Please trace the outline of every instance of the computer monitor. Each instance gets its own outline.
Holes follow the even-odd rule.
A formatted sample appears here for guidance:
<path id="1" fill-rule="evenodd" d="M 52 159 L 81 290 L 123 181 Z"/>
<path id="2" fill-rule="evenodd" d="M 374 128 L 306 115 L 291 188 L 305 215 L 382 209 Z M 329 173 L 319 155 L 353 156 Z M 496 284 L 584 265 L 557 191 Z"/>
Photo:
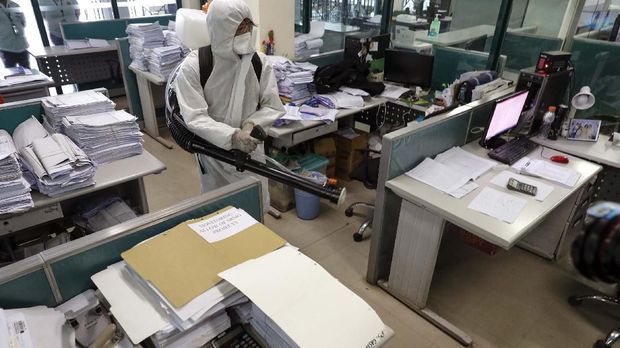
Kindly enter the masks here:
<path id="1" fill-rule="evenodd" d="M 405 50 L 387 49 L 385 53 L 384 76 L 384 80 L 399 83 L 410 86 L 430 87 L 431 84 L 434 58 L 433 56 Z"/>
<path id="2" fill-rule="evenodd" d="M 499 137 L 517 126 L 519 122 L 521 114 L 528 96 L 529 91 L 525 90 L 516 93 L 502 99 L 498 99 L 495 103 L 494 110 L 490 118 L 484 135 L 480 142 L 483 147 L 492 148 L 498 147 L 502 143 Z"/>

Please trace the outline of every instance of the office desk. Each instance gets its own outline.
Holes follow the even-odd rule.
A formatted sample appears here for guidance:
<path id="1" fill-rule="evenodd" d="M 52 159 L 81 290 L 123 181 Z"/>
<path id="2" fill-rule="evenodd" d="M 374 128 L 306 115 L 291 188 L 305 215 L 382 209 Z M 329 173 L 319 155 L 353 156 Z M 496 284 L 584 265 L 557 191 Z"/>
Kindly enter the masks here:
<path id="1" fill-rule="evenodd" d="M 603 170 L 599 175 L 596 182 L 594 195 L 597 200 L 601 200 L 620 201 L 620 185 L 617 184 L 620 182 L 620 146 L 613 145 L 609 140 L 609 136 L 604 135 L 600 135 L 598 142 L 573 141 L 560 138 L 556 141 L 545 139 L 534 139 L 534 141 L 546 147 L 597 163 L 603 165 Z M 546 154 L 548 155 L 552 154 L 552 150 Z"/>
<path id="2" fill-rule="evenodd" d="M 39 72 L 37 73 L 45 76 L 45 80 L 35 81 L 13 85 L 12 86 L 0 87 L 0 94 L 4 99 L 6 103 L 49 96 L 49 88 L 55 85 L 54 81 L 48 76 Z"/>
<path id="3" fill-rule="evenodd" d="M 70 50 L 62 46 L 36 47 L 27 50 L 36 60 L 40 71 L 53 79 L 57 87 L 62 85 L 87 83 L 111 80 L 115 77 L 115 69 L 121 70 L 118 65 L 119 57 L 117 45 L 114 40 L 109 40 L 110 47 L 92 48 Z"/>
<path id="4" fill-rule="evenodd" d="M 129 69 L 133 71 L 136 75 L 136 76 L 142 109 L 144 120 L 145 132 L 150 136 L 161 144 L 170 149 L 174 148 L 173 147 L 172 143 L 163 138 L 159 134 L 159 129 L 156 114 L 155 100 L 153 90 L 153 86 L 165 86 L 168 80 L 161 76 L 129 66 Z M 164 96 L 162 93 L 161 97 L 163 100 Z"/>
<path id="5" fill-rule="evenodd" d="M 32 195 L 35 207 L 26 213 L 7 216 L 2 216 L 0 224 L 0 236 L 44 223 L 60 217 L 69 215 L 78 202 L 89 195 L 99 193 L 105 190 L 114 192 L 124 198 L 129 200 L 137 207 L 140 214 L 146 214 L 149 210 L 144 184 L 143 177 L 152 174 L 158 174 L 166 169 L 166 165 L 145 150 L 142 154 L 100 165 L 95 172 L 95 185 L 69 192 L 58 197 L 49 197 L 33 190 Z"/>
<path id="6" fill-rule="evenodd" d="M 490 185 L 490 180 L 501 171 L 489 171 L 475 181 L 481 186 L 461 199 L 454 198 L 405 175 L 400 176 L 386 182 L 386 187 L 402 199 L 398 226 L 395 238 L 389 279 L 378 282 L 380 286 L 406 304 L 426 319 L 446 332 L 464 345 L 470 345 L 473 341 L 468 335 L 427 307 L 427 301 L 444 227 L 447 222 L 454 224 L 487 241 L 508 250 L 530 233 L 553 233 L 557 231 L 548 231 L 548 225 L 540 231 L 536 229 L 549 217 L 565 223 L 558 227 L 563 231 L 559 235 L 555 234 L 556 242 L 560 244 L 567 228 L 566 222 L 575 209 L 579 208 L 581 201 L 576 198 L 601 169 L 600 166 L 569 155 L 571 161 L 567 166 L 581 173 L 581 177 L 575 187 L 570 188 L 542 179 L 537 179 L 553 186 L 554 190 L 543 203 L 523 195 L 519 195 L 529 201 L 514 224 L 508 224 L 497 219 L 472 210 L 467 207 L 483 188 Z M 485 158 L 487 151 L 474 142 L 462 148 Z M 540 147 L 528 155 L 532 158 L 540 158 Z M 502 188 L 492 185 L 497 190 L 509 192 L 506 188 Z M 567 205 L 572 205 L 572 209 L 565 209 Z"/>

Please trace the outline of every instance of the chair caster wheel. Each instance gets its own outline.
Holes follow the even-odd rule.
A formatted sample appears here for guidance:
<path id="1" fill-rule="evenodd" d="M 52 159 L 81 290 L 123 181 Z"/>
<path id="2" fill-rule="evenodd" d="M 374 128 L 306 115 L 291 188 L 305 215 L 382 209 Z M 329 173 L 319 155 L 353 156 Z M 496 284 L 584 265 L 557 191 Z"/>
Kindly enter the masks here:
<path id="1" fill-rule="evenodd" d="M 353 215 L 353 209 L 351 208 L 347 208 L 345 211 L 345 215 L 348 217 L 352 217 Z"/>
<path id="2" fill-rule="evenodd" d="M 582 300 L 578 299 L 574 297 L 569 297 L 568 299 L 568 303 L 573 306 L 577 306 L 582 304 Z"/>
<path id="3" fill-rule="evenodd" d="M 363 235 L 356 233 L 354 233 L 353 236 L 354 241 L 357 242 L 361 242 L 363 239 Z"/>
<path id="4" fill-rule="evenodd" d="M 607 344 L 606 344 L 604 340 L 597 340 L 593 346 L 595 348 L 611 348 L 611 346 Z"/>

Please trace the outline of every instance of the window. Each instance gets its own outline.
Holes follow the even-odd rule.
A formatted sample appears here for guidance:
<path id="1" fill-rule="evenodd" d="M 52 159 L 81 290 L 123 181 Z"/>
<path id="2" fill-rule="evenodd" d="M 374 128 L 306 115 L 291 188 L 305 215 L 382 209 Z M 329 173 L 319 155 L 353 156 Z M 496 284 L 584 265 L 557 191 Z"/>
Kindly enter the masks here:
<path id="1" fill-rule="evenodd" d="M 15 13 L 19 13 L 23 14 L 25 21 L 24 31 L 23 32 L 25 39 L 30 47 L 42 46 L 42 41 L 38 29 L 32 6 L 30 0 L 14 0 L 10 2 L 12 2 L 19 6 L 18 8 L 14 9 Z M 32 56 L 29 56 L 28 59 L 32 68 L 36 68 L 36 62 Z M 4 68 L 3 60 L 0 60 L 0 68 Z M 0 35 L 0 40 L 5 36 Z M 0 18 L 0 22 L 4 20 L 4 18 Z M 0 45 L 1 48 L 4 45 Z"/>
<path id="2" fill-rule="evenodd" d="M 296 7 L 296 29 L 300 29 L 303 22 L 303 7 L 308 1 L 311 9 L 308 15 L 311 22 L 311 28 L 320 28 L 325 30 L 315 30 L 321 34 L 311 37 L 307 35 L 296 38 L 296 57 L 301 58 L 308 58 L 309 56 L 337 51 L 344 49 L 344 40 L 347 35 L 366 33 L 379 34 L 381 24 L 382 0 L 300 0 Z M 298 35 L 305 34 L 298 31 Z M 308 40 L 315 40 L 308 44 Z"/>
<path id="3" fill-rule="evenodd" d="M 175 14 L 177 7 L 176 0 L 120 0 L 118 4 L 120 18 L 130 18 L 151 16 L 169 14 Z"/>

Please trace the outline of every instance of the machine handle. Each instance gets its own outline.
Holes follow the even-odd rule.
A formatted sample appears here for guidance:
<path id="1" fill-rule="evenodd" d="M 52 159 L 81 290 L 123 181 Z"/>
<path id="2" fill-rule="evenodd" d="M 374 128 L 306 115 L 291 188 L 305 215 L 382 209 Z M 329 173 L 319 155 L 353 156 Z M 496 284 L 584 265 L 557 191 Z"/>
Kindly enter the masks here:
<path id="1" fill-rule="evenodd" d="M 268 136 L 264 129 L 259 125 L 255 125 L 252 130 L 250 134 L 253 138 L 263 141 L 265 141 L 266 140 Z"/>

